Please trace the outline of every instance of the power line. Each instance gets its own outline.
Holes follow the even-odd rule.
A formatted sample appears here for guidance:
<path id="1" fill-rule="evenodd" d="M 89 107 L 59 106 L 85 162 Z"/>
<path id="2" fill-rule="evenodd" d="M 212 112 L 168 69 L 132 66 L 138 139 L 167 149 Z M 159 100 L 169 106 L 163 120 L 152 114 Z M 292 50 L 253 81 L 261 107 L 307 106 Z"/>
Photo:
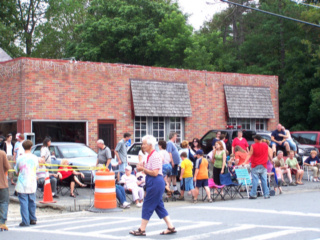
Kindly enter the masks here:
<path id="1" fill-rule="evenodd" d="M 220 1 L 234 5 L 249 9 L 256 11 L 258 11 L 267 14 L 275 16 L 289 20 L 305 24 L 320 28 L 320 25 L 296 19 L 282 15 L 266 11 L 260 9 L 254 8 L 237 3 L 232 2 L 225 0 L 220 0 Z"/>
<path id="2" fill-rule="evenodd" d="M 303 2 L 300 0 L 291 0 L 291 1 L 296 3 L 299 4 L 310 7 L 312 7 L 320 9 L 320 7 L 318 6 L 313 5 L 309 4 L 307 4 Z"/>

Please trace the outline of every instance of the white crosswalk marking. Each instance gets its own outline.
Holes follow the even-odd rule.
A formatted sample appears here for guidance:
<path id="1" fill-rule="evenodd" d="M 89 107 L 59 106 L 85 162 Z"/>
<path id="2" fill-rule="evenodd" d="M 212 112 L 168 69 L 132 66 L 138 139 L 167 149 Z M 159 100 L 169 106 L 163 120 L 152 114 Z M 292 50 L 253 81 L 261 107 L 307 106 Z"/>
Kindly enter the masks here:
<path id="1" fill-rule="evenodd" d="M 217 222 L 198 222 L 196 223 L 191 223 L 195 225 L 188 225 L 181 227 L 177 227 L 176 230 L 179 231 L 189 230 L 194 229 L 206 227 L 216 225 L 220 225 L 223 223 Z M 160 233 L 160 232 L 158 229 L 157 231 L 149 232 L 148 231 L 147 236 L 152 236 L 161 234 Z M 163 221 L 162 224 L 163 226 Z"/>
<path id="2" fill-rule="evenodd" d="M 64 239 L 70 236 L 91 239 L 109 239 L 114 240 L 133 239 L 132 235 L 129 235 L 129 231 L 138 229 L 141 219 L 137 217 L 122 217 L 105 216 L 101 217 L 92 217 L 70 218 L 55 219 L 47 221 L 45 225 L 39 225 L 28 228 L 24 228 L 14 227 L 9 230 L 22 233 L 30 233 L 51 236 L 60 239 Z M 320 228 L 307 228 L 291 226 L 287 226 L 255 224 L 226 224 L 222 222 L 204 221 L 180 220 L 173 220 L 174 224 L 178 233 L 174 235 L 174 238 L 180 240 L 197 240 L 208 239 L 215 237 L 242 236 L 237 232 L 244 234 L 244 232 L 249 234 L 251 229 L 260 229 L 263 231 L 254 231 L 255 234 L 250 234 L 248 238 L 243 236 L 243 240 L 260 240 L 275 239 L 292 234 L 307 232 L 320 233 Z M 159 239 L 159 235 L 166 227 L 164 221 L 159 219 L 153 218 L 149 223 L 146 230 L 147 238 L 144 240 L 150 240 Z M 52 229 L 55 225 L 57 229 Z"/>
<path id="3" fill-rule="evenodd" d="M 288 215 L 293 216 L 312 217 L 320 218 L 320 214 L 316 213 L 308 213 L 289 211 L 280 211 L 269 209 L 260 209 L 240 208 L 224 207 L 204 206 L 187 206 L 189 207 L 184 207 L 182 208 L 191 209 L 196 209 L 208 211 L 211 210 L 229 211 L 238 212 L 257 213 L 269 214 Z"/>
<path id="4" fill-rule="evenodd" d="M 279 231 L 265 234 L 253 236 L 253 237 L 241 239 L 242 240 L 255 240 L 257 239 L 262 240 L 273 239 L 277 237 L 285 236 L 291 234 L 297 233 L 303 231 L 301 230 L 282 230 L 284 231 Z"/>
<path id="5" fill-rule="evenodd" d="M 68 224 L 72 224 L 85 222 L 90 221 L 94 221 L 100 218 L 97 217 L 95 218 L 89 218 L 88 220 L 88 218 L 80 220 L 67 222 L 65 221 L 61 221 L 57 223 L 50 224 L 44 225 L 38 225 L 33 227 L 34 229 L 38 228 L 42 228 L 56 226 Z"/>
<path id="6" fill-rule="evenodd" d="M 117 224 L 140 220 L 141 219 L 123 219 L 121 220 L 113 221 L 109 222 L 111 221 L 105 221 L 94 224 L 90 224 L 86 225 L 86 228 L 91 228 L 99 226 L 107 225 L 109 226 L 113 224 Z M 61 229 L 61 231 L 67 231 L 83 228 L 83 226 L 77 226 L 73 227 L 65 228 Z"/>
<path id="7" fill-rule="evenodd" d="M 207 233 L 197 235 L 193 236 L 190 236 L 182 238 L 177 238 L 177 240 L 194 240 L 208 238 L 214 235 L 225 234 L 235 232 L 242 231 L 255 228 L 255 226 L 247 225 L 242 225 L 242 226 L 231 228 L 215 231 Z"/>

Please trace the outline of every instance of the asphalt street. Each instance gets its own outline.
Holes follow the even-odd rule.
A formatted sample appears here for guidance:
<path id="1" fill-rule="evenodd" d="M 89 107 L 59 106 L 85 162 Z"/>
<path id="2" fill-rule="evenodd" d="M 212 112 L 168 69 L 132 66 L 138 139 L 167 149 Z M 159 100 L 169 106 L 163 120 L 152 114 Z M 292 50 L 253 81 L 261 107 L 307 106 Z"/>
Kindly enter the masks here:
<path id="1" fill-rule="evenodd" d="M 189 202 L 177 204 L 173 202 L 166 203 L 167 209 L 178 232 L 174 235 L 162 236 L 158 234 L 166 228 L 165 223 L 154 215 L 147 228 L 147 237 L 140 237 L 144 239 L 233 239 L 255 239 L 259 240 L 266 239 L 320 239 L 320 210 L 319 203 L 320 195 L 319 191 L 285 194 L 273 197 L 269 199 L 259 198 L 255 200 L 242 199 L 222 201 L 211 203 L 199 201 L 196 205 Z M 63 239 L 73 240 L 104 239 L 140 239 L 127 234 L 130 230 L 139 228 L 141 209 L 137 209 L 115 213 L 92 213 L 86 212 L 53 214 L 39 217 L 37 226 L 24 228 L 18 227 L 18 220 L 8 222 L 11 231 L 5 232 L 0 232 L 1 239 L 43 240 L 48 239 L 52 240 Z"/>

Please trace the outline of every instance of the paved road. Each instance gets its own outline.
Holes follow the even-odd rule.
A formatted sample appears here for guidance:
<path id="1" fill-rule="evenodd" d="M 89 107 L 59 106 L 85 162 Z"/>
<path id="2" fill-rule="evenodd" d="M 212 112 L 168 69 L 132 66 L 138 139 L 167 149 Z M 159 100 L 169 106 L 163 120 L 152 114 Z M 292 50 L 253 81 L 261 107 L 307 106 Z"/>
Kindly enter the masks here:
<path id="1" fill-rule="evenodd" d="M 320 191 L 293 194 L 285 194 L 267 199 L 259 198 L 255 200 L 232 200 L 209 203 L 202 203 L 194 204 L 188 203 L 176 205 L 173 203 L 165 204 L 178 231 L 177 235 L 167 236 L 159 236 L 160 232 L 165 229 L 165 224 L 154 215 L 147 229 L 147 235 L 144 239 L 219 239 L 244 239 L 248 240 L 255 239 L 261 240 L 266 239 L 320 239 Z M 2 239 L 24 239 L 41 240 L 46 239 L 50 240 L 65 239 L 71 240 L 94 239 L 128 239 L 135 238 L 127 233 L 132 229 L 138 229 L 141 213 L 141 209 L 136 209 L 125 212 L 104 214 L 95 214 L 87 212 L 59 214 L 39 218 L 37 226 L 26 228 L 17 227 L 18 221 L 8 223 L 10 231 L 0 233 Z"/>

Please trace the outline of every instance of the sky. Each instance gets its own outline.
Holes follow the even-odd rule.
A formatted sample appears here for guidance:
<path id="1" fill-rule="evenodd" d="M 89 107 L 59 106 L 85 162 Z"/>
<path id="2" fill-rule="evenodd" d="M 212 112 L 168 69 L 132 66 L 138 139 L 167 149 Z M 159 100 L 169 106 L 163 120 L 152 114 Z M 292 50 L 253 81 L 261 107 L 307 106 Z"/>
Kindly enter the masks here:
<path id="1" fill-rule="evenodd" d="M 227 3 L 222 3 L 221 1 L 217 0 L 177 0 L 178 3 L 183 13 L 187 13 L 192 16 L 189 17 L 188 23 L 192 25 L 195 30 L 201 29 L 200 28 L 205 20 L 206 21 L 211 20 L 214 13 L 217 13 L 223 10 L 227 7 Z M 207 4 L 207 2 L 212 3 L 214 4 Z"/>

